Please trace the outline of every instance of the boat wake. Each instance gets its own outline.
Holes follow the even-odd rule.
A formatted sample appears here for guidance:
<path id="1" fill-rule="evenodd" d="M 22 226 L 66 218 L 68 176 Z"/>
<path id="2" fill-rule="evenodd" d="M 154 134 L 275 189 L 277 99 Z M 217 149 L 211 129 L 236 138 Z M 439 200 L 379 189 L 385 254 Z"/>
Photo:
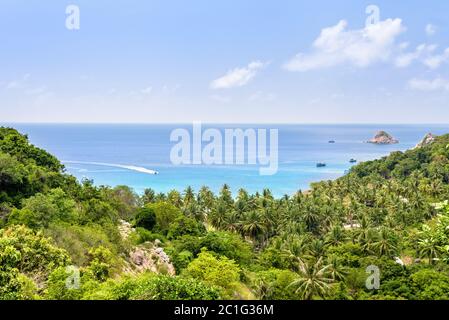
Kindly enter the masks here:
<path id="1" fill-rule="evenodd" d="M 142 167 L 130 165 L 112 164 L 108 163 L 94 162 L 74 161 L 62 161 L 63 163 L 72 164 L 79 164 L 92 165 L 103 166 L 119 168 L 125 169 L 137 172 L 153 175 L 157 175 L 158 171 L 153 170 Z"/>

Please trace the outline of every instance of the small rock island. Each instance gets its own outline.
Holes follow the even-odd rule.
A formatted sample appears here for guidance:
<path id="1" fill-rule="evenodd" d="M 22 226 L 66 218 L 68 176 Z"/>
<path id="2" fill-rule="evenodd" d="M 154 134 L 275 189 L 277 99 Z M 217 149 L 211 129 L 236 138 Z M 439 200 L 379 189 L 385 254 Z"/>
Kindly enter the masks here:
<path id="1" fill-rule="evenodd" d="M 398 140 L 393 137 L 388 133 L 384 131 L 379 131 L 375 136 L 375 137 L 368 141 L 366 142 L 368 143 L 385 145 L 386 144 L 395 144 L 399 143 L 399 140 Z"/>

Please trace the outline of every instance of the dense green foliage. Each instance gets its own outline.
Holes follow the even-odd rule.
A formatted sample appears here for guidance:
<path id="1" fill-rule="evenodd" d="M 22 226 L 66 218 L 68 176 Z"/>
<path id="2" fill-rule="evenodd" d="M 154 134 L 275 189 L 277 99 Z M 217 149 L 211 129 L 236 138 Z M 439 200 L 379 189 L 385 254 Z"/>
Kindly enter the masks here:
<path id="1" fill-rule="evenodd" d="M 314 183 L 310 191 L 275 199 L 267 189 L 253 195 L 241 190 L 234 196 L 226 184 L 217 195 L 204 186 L 196 193 L 189 186 L 184 192 L 174 191 L 164 194 L 147 189 L 141 197 L 125 186 L 114 187 L 94 186 L 92 181 L 77 182 L 75 178 L 64 173 L 64 168 L 55 157 L 29 143 L 27 137 L 10 128 L 0 128 L 0 299 L 296 299 L 449 299 L 449 182 L 449 136 L 438 137 L 432 144 L 404 152 L 395 152 L 384 158 L 359 164 L 339 180 Z M 367 266 L 377 266 L 380 272 L 380 288 L 370 290 L 367 286 Z M 74 287 L 70 285 L 75 277 L 79 283 Z"/>

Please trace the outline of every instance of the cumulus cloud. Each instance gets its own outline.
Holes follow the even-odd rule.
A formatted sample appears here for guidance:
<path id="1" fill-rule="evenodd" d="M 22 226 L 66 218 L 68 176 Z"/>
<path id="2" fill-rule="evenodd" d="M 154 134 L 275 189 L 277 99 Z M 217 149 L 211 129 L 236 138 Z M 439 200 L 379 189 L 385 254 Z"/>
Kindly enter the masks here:
<path id="1" fill-rule="evenodd" d="M 426 44 L 420 44 L 414 51 L 408 52 L 403 51 L 396 57 L 395 62 L 396 67 L 405 67 L 409 66 L 412 62 L 417 61 L 423 64 L 431 69 L 436 69 L 445 63 L 449 62 L 449 48 L 445 49 L 445 51 L 440 54 L 436 53 L 438 46 L 434 44 L 430 45 Z"/>
<path id="2" fill-rule="evenodd" d="M 423 62 L 425 65 L 432 69 L 436 69 L 437 68 L 444 63 L 448 63 L 449 61 L 449 48 L 446 48 L 444 52 L 442 54 L 432 55 L 428 56 Z"/>
<path id="3" fill-rule="evenodd" d="M 411 52 L 401 52 L 395 59 L 395 65 L 398 67 L 407 67 L 413 62 L 420 59 L 425 59 L 431 56 L 432 53 L 436 50 L 437 46 L 433 45 L 422 44 L 418 46 L 417 46 L 415 50 Z M 400 49 L 405 49 L 405 47 L 401 45 Z"/>
<path id="4" fill-rule="evenodd" d="M 217 79 L 213 80 L 210 84 L 210 88 L 215 89 L 225 89 L 244 86 L 250 82 L 257 74 L 259 70 L 263 69 L 267 65 L 268 64 L 260 61 L 254 61 L 245 66 L 247 67 L 237 68 L 230 70 L 223 76 Z"/>
<path id="5" fill-rule="evenodd" d="M 448 80 L 441 78 L 437 78 L 433 80 L 418 79 L 414 78 L 409 81 L 409 87 L 416 90 L 425 91 L 449 91 L 449 80 Z"/>
<path id="6" fill-rule="evenodd" d="M 348 30 L 346 20 L 341 20 L 337 25 L 323 29 L 318 38 L 314 41 L 312 52 L 308 53 L 299 53 L 284 65 L 284 68 L 290 71 L 298 71 L 302 72 L 310 70 L 331 67 L 342 64 L 348 64 L 360 67 L 365 67 L 377 62 L 389 60 L 392 53 L 396 48 L 396 38 L 406 30 L 401 19 L 388 19 L 375 24 L 369 25 L 362 29 Z"/>
<path id="7" fill-rule="evenodd" d="M 432 24 L 427 24 L 425 28 L 425 31 L 428 36 L 431 36 L 435 34 L 437 30 L 436 26 Z"/>

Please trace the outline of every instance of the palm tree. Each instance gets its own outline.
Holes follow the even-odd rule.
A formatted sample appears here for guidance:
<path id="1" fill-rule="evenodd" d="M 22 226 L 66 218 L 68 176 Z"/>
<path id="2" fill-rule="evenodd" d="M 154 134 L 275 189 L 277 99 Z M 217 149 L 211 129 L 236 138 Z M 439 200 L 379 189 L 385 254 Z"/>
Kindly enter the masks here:
<path id="1" fill-rule="evenodd" d="M 384 255 L 389 257 L 393 257 L 397 251 L 397 239 L 396 239 L 392 230 L 385 227 L 382 227 L 379 232 L 376 240 L 372 245 L 373 250 L 376 252 L 379 257 Z"/>
<path id="2" fill-rule="evenodd" d="M 195 201 L 195 195 L 192 187 L 190 186 L 189 186 L 185 189 L 184 194 L 184 200 L 183 198 L 184 205 L 187 205 Z"/>
<path id="3" fill-rule="evenodd" d="M 219 198 L 220 202 L 221 201 L 229 207 L 233 205 L 234 201 L 232 197 L 232 192 L 231 194 L 230 187 L 226 184 L 225 183 L 220 191 Z"/>
<path id="4" fill-rule="evenodd" d="M 175 206 L 179 208 L 181 208 L 183 203 L 182 202 L 181 194 L 177 191 L 175 190 L 171 190 L 168 194 L 167 196 L 168 202 Z"/>
<path id="5" fill-rule="evenodd" d="M 303 214 L 302 218 L 309 232 L 316 232 L 317 228 L 318 228 L 320 216 L 318 212 L 315 207 L 310 206 L 310 207 L 305 209 L 305 213 L 304 211 Z"/>
<path id="6" fill-rule="evenodd" d="M 330 266 L 329 271 L 329 272 L 331 276 L 334 281 L 344 281 L 346 276 L 349 272 L 349 270 L 347 267 L 343 266 L 337 255 L 331 255 L 327 260 Z"/>
<path id="7" fill-rule="evenodd" d="M 155 202 L 156 195 L 154 190 L 150 188 L 148 188 L 144 190 L 144 193 L 141 200 L 144 205 Z"/>
<path id="8" fill-rule="evenodd" d="M 337 246 L 345 241 L 346 239 L 347 238 L 343 229 L 339 224 L 333 226 L 328 234 L 327 233 L 326 239 L 326 243 L 330 245 Z"/>
<path id="9" fill-rule="evenodd" d="M 198 191 L 197 201 L 201 207 L 204 213 L 207 214 L 210 212 L 214 204 L 214 194 L 208 187 L 204 186 L 202 187 L 201 187 L 199 193 Z"/>
<path id="10" fill-rule="evenodd" d="M 225 228 L 227 217 L 227 209 L 226 204 L 222 203 L 224 202 L 219 201 L 214 209 L 208 217 L 209 221 L 214 227 L 218 229 L 222 229 Z"/>
<path id="11" fill-rule="evenodd" d="M 423 257 L 428 258 L 430 264 L 434 264 L 435 259 L 437 259 L 439 255 L 439 246 L 438 239 L 432 236 L 428 236 L 428 237 L 421 239 L 418 243 L 420 256 Z"/>
<path id="12" fill-rule="evenodd" d="M 330 284 L 334 281 L 330 272 L 331 265 L 323 265 L 323 258 L 321 257 L 314 262 L 306 262 L 299 258 L 299 268 L 298 277 L 288 286 L 296 287 L 295 293 L 299 294 L 300 298 L 306 300 L 311 300 L 316 297 L 324 298 L 328 293 L 330 288 Z"/>
<path id="13" fill-rule="evenodd" d="M 324 255 L 326 251 L 326 243 L 323 241 L 319 239 L 313 239 L 310 243 L 309 247 L 310 255 L 314 257 L 320 257 Z"/>
<path id="14" fill-rule="evenodd" d="M 240 219 L 239 220 L 240 215 L 235 211 L 232 211 L 226 215 L 226 226 L 225 228 L 229 231 L 234 232 L 238 232 L 241 230 L 241 226 Z"/>
<path id="15" fill-rule="evenodd" d="M 242 223 L 242 227 L 241 229 L 244 235 L 249 237 L 254 240 L 258 239 L 266 231 L 266 227 L 264 223 L 263 224 L 263 219 L 262 214 L 258 211 L 251 211 L 245 215 L 245 219 Z"/>

